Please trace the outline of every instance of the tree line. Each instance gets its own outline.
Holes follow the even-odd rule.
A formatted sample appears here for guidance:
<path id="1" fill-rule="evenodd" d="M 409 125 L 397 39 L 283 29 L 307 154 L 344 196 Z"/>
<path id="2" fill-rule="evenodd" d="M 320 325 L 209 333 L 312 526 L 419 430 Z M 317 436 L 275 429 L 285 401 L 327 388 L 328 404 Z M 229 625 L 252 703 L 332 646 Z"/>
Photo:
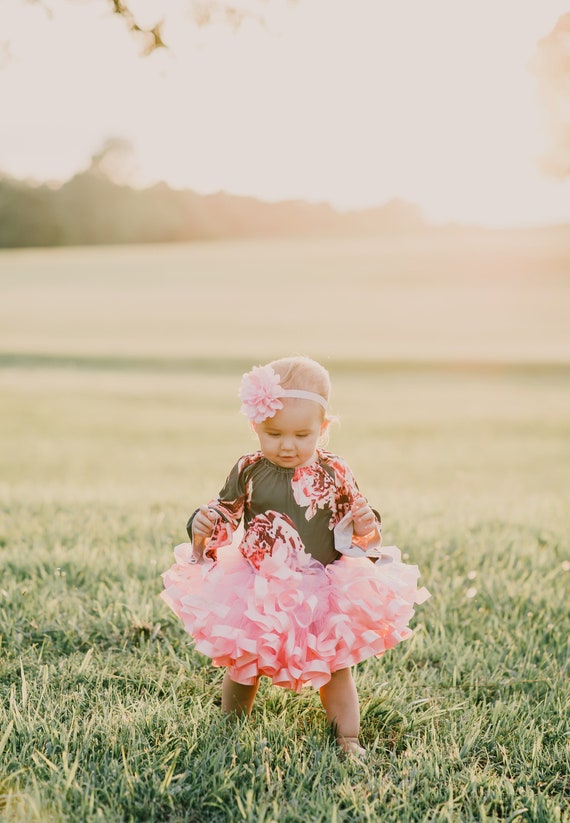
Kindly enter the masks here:
<path id="1" fill-rule="evenodd" d="M 202 196 L 190 190 L 174 190 L 163 182 L 141 190 L 118 183 L 102 173 L 100 167 L 93 166 L 57 187 L 33 184 L 7 177 L 0 177 L 0 248 L 51 246 L 181 242 L 224 238 L 375 233 L 419 230 L 425 225 L 418 207 L 395 199 L 382 207 L 345 213 L 338 212 L 328 204 L 311 204 L 301 201 L 268 202 L 221 193 Z"/>

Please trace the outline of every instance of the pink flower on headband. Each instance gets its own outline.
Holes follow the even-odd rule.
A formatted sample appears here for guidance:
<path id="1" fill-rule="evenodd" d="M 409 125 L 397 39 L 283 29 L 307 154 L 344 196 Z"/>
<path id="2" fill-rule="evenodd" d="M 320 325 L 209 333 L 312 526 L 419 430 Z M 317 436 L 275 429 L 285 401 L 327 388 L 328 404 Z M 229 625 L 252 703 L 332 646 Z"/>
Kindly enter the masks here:
<path id="1" fill-rule="evenodd" d="M 280 377 L 270 365 L 255 367 L 243 376 L 239 392 L 239 396 L 242 402 L 241 412 L 252 421 L 257 423 L 261 422 L 269 417 L 273 417 L 277 411 L 283 408 L 283 404 L 279 398 L 284 395 L 284 391 L 280 385 Z"/>

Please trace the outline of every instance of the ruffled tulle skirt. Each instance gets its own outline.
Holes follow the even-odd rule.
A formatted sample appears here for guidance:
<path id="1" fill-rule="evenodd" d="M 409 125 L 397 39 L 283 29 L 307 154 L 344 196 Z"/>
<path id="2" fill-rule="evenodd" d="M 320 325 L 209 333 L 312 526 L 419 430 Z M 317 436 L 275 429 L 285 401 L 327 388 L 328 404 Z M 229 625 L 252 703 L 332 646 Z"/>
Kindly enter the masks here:
<path id="1" fill-rule="evenodd" d="M 161 596 L 181 619 L 197 650 L 211 658 L 215 666 L 225 666 L 234 682 L 251 686 L 259 675 L 269 676 L 274 684 L 299 691 L 307 684 L 319 688 L 329 681 L 332 673 L 383 653 L 412 634 L 408 624 L 414 613 L 414 605 L 428 598 L 428 591 L 417 588 L 418 568 L 401 562 L 400 553 L 395 547 L 384 549 L 384 560 L 374 564 L 367 558 L 342 557 L 325 567 L 304 551 L 290 552 L 285 546 L 277 547 L 255 568 L 234 545 L 224 549 L 215 563 L 191 564 L 192 547 L 189 542 L 175 548 L 176 563 L 163 575 L 165 589 Z"/>

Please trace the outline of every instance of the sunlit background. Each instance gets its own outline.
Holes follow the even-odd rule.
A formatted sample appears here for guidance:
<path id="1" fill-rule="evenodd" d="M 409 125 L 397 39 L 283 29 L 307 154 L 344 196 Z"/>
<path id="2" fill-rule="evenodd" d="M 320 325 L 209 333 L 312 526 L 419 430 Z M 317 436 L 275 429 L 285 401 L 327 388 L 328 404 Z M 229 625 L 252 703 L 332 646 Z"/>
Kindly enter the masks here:
<path id="1" fill-rule="evenodd" d="M 0 817 L 13 823 L 194 820 L 522 820 L 552 823 L 569 820 L 567 762 L 568 655 L 570 555 L 570 0 L 0 0 Z M 333 756 L 316 694 L 278 696 L 263 683 L 253 724 L 220 724 L 218 676 L 196 652 L 158 595 L 191 511 L 214 496 L 237 457 L 259 447 L 237 399 L 241 375 L 253 365 L 295 352 L 317 358 L 332 378 L 330 449 L 347 460 L 365 497 L 381 512 L 385 545 L 399 545 L 406 563 L 417 564 L 432 597 L 416 614 L 408 643 L 356 671 L 368 763 L 339 763 Z M 168 44 L 144 55 L 152 28 Z M 240 19 L 222 12 L 230 4 L 250 12 Z"/>
<path id="2" fill-rule="evenodd" d="M 435 223 L 464 222 L 487 226 L 514 226 L 570 222 L 570 181 L 543 175 L 538 162 L 548 147 L 547 120 L 539 99 L 536 73 L 532 69 L 538 43 L 569 8 L 568 0 L 459 2 L 455 0 L 299 0 L 252 4 L 265 18 L 247 17 L 238 28 L 215 21 L 199 28 L 190 16 L 186 0 L 167 0 L 160 4 L 167 47 L 142 58 L 141 43 L 105 0 L 43 3 L 5 0 L 0 5 L 0 41 L 4 41 L 0 74 L 0 171 L 18 178 L 62 181 L 88 166 L 91 157 L 109 137 L 121 137 L 133 143 L 136 161 L 124 172 L 124 181 L 143 186 L 162 179 L 172 186 L 204 192 L 224 191 L 273 200 L 292 198 L 329 202 L 341 210 L 377 205 L 398 197 L 418 205 L 427 219 Z M 156 2 L 133 2 L 142 26 L 156 22 Z"/>

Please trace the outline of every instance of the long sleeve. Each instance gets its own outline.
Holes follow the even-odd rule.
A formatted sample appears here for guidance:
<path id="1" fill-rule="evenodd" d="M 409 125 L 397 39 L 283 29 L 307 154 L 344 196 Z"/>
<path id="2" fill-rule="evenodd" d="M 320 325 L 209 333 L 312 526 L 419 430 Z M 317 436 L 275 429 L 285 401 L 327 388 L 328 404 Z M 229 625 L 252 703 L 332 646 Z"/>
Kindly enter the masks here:
<path id="1" fill-rule="evenodd" d="M 241 458 L 233 467 L 217 497 L 208 502 L 207 506 L 217 512 L 219 516 L 207 545 L 206 555 L 215 559 L 217 549 L 232 543 L 233 534 L 238 527 L 243 514 L 246 492 L 243 478 L 244 458 Z M 189 518 L 186 528 L 190 539 L 192 539 L 192 524 L 199 509 L 196 509 Z"/>
<path id="2" fill-rule="evenodd" d="M 336 512 L 332 524 L 335 529 L 335 540 L 337 550 L 341 550 L 340 545 L 344 545 L 346 541 L 346 528 L 352 529 L 351 508 L 355 500 L 360 498 L 367 500 L 360 491 L 351 469 L 345 461 L 335 456 L 332 464 L 336 474 Z M 381 531 L 381 515 L 374 507 L 372 510 L 376 518 L 376 525 L 367 535 L 357 535 L 352 532 L 351 545 L 356 546 L 365 552 L 372 549 L 378 549 L 381 545 L 382 540 Z"/>

